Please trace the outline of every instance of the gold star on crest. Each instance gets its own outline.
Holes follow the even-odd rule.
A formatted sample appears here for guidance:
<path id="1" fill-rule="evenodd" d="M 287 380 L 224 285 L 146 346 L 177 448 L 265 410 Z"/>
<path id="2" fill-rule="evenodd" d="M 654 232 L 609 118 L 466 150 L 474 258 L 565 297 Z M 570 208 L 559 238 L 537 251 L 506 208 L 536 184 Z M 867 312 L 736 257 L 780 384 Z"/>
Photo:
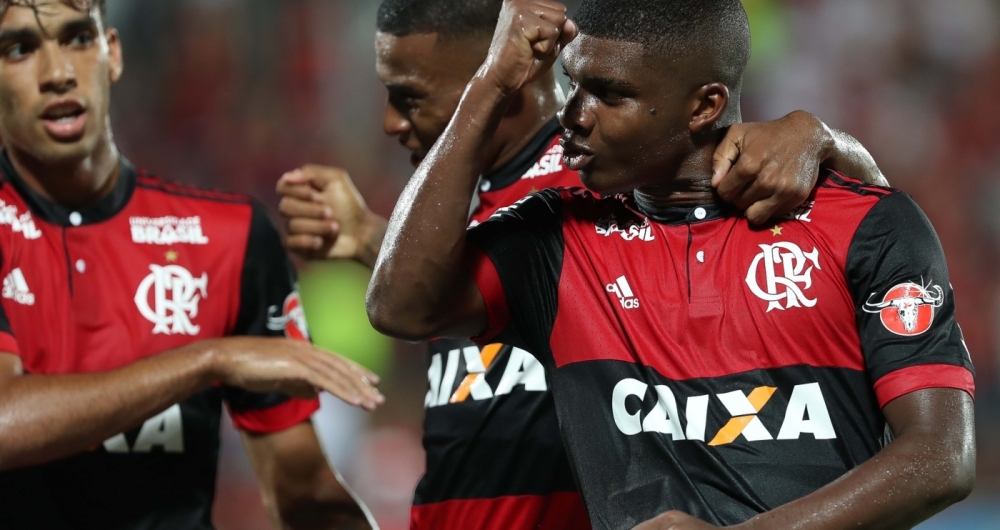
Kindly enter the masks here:
<path id="1" fill-rule="evenodd" d="M 171 250 L 167 251 L 165 255 L 167 262 L 169 262 L 173 263 L 177 261 L 178 257 L 178 253 L 175 251 L 171 249 Z"/>
<path id="2" fill-rule="evenodd" d="M 782 235 L 782 227 L 778 226 L 776 226 L 771 229 L 772 235 L 776 237 Z"/>

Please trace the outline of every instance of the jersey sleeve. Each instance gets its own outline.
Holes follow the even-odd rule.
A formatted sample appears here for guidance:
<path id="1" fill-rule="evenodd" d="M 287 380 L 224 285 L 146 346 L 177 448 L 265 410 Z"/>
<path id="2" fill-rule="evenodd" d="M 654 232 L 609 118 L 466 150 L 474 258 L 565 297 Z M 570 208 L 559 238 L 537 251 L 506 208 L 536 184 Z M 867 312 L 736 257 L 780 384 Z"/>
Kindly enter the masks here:
<path id="1" fill-rule="evenodd" d="M 489 314 L 488 330 L 474 341 L 482 344 L 500 342 L 538 353 L 548 351 L 548 340 L 556 315 L 558 286 L 564 253 L 564 241 L 562 231 L 562 199 L 560 191 L 550 189 L 529 196 L 511 207 L 498 210 L 489 220 L 471 229 L 468 234 L 469 248 L 465 262 L 486 302 Z"/>
<path id="2" fill-rule="evenodd" d="M 241 297 L 239 312 L 233 334 L 239 336 L 284 337 L 299 340 L 309 340 L 308 330 L 297 288 L 295 271 L 280 240 L 280 236 L 263 206 L 254 202 L 251 225 L 241 283 Z M 237 427 L 245 431 L 263 434 L 281 431 L 307 420 L 319 407 L 318 400 L 303 400 L 276 393 L 257 394 L 226 386 L 224 393 L 230 413 Z"/>
<path id="3" fill-rule="evenodd" d="M 930 388 L 949 388 L 963 390 L 974 396 L 974 369 L 960 329 L 956 321 L 956 305 L 942 246 L 930 222 L 911 197 L 898 191 L 882 198 L 861 222 L 850 247 L 846 267 L 847 278 L 855 304 L 858 327 L 868 373 L 881 407 L 907 393 Z"/>

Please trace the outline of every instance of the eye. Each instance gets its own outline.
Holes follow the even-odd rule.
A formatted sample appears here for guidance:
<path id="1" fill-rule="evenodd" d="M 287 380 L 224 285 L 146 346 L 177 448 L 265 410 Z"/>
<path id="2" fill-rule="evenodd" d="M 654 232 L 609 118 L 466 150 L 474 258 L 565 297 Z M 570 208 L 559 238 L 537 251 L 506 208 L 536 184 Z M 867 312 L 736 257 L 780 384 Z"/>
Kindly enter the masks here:
<path id="1" fill-rule="evenodd" d="M 3 56 L 8 59 L 13 60 L 19 60 L 24 58 L 32 52 L 35 47 L 27 43 L 17 43 L 7 46 L 3 51 Z"/>
<path id="2" fill-rule="evenodd" d="M 88 31 L 89 32 L 83 32 L 72 35 L 70 39 L 66 42 L 69 46 L 80 47 L 87 47 L 95 41 L 96 37 L 93 33 Z"/>

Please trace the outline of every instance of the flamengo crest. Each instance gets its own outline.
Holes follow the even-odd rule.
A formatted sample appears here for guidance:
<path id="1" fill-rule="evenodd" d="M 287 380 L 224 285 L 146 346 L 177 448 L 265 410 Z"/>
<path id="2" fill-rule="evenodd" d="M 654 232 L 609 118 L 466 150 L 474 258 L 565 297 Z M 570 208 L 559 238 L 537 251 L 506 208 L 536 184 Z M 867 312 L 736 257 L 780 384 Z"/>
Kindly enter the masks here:
<path id="1" fill-rule="evenodd" d="M 186 268 L 176 265 L 161 266 L 150 265 L 151 273 L 140 283 L 135 298 L 135 302 L 142 316 L 154 324 L 153 333 L 170 335 L 179 334 L 195 336 L 200 332 L 200 326 L 193 324 L 191 320 L 198 316 L 198 303 L 207 296 L 208 275 L 204 273 L 200 278 L 195 278 Z"/>
<path id="2" fill-rule="evenodd" d="M 804 292 L 813 286 L 811 276 L 813 269 L 821 269 L 818 258 L 818 248 L 806 253 L 796 244 L 789 242 L 780 242 L 772 244 L 759 244 L 762 251 L 754 259 L 747 274 L 746 282 L 753 294 L 768 302 L 767 312 L 777 309 L 782 310 L 798 307 L 815 307 L 817 299 L 809 299 Z M 763 286 L 758 282 L 763 277 Z"/>

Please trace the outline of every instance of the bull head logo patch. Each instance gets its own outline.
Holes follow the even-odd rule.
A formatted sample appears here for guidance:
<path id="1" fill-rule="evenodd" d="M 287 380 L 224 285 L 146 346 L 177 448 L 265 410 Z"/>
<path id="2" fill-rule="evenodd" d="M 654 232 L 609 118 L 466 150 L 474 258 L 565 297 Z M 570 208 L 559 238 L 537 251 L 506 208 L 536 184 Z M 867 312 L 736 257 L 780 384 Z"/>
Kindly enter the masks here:
<path id="1" fill-rule="evenodd" d="M 870 297 L 863 310 L 873 314 L 879 314 L 882 323 L 892 333 L 904 336 L 915 336 L 926 332 L 932 325 L 936 309 L 942 306 L 945 298 L 943 290 L 940 286 L 935 285 L 928 288 L 912 283 L 906 283 L 897 285 L 889 290 L 880 302 L 874 303 Z M 872 297 L 876 296 L 873 292 Z"/>

